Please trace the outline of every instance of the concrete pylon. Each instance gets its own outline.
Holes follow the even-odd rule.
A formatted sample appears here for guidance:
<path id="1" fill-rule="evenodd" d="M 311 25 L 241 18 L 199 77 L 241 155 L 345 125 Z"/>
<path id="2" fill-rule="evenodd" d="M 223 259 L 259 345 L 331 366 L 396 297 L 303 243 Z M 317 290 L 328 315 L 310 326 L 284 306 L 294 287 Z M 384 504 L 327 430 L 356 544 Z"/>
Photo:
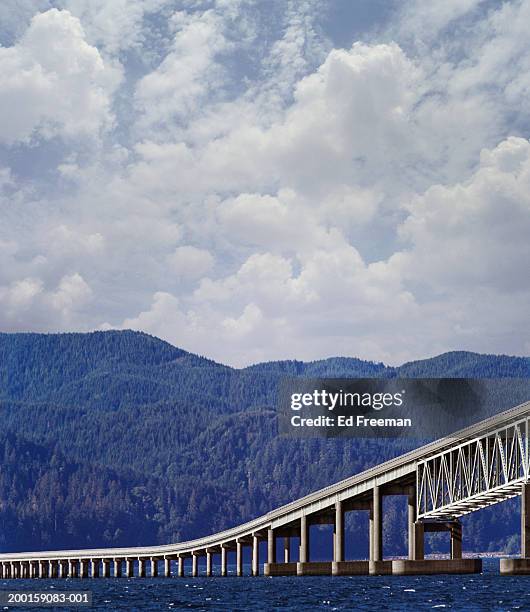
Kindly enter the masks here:
<path id="1" fill-rule="evenodd" d="M 39 578 L 46 578 L 47 576 L 47 562 L 43 560 L 42 560 L 40 561 L 39 562 Z M 13 572 L 11 575 L 13 576 Z"/>
<path id="2" fill-rule="evenodd" d="M 283 559 L 284 563 L 289 563 L 290 561 L 290 537 L 286 535 L 283 539 Z"/>
<path id="3" fill-rule="evenodd" d="M 207 550 L 206 555 L 206 576 L 211 577 L 212 575 L 212 555 L 211 551 Z"/>
<path id="4" fill-rule="evenodd" d="M 164 575 L 166 578 L 171 577 L 171 561 L 168 557 L 164 558 Z"/>
<path id="5" fill-rule="evenodd" d="M 146 577 L 146 560 L 142 558 L 138 558 L 138 576 L 142 578 Z"/>
<path id="6" fill-rule="evenodd" d="M 125 562 L 126 566 L 126 576 L 131 579 L 134 575 L 134 559 L 130 558 L 126 558 Z"/>
<path id="7" fill-rule="evenodd" d="M 156 557 L 152 557 L 151 560 L 151 577 L 158 577 L 158 560 Z"/>
<path id="8" fill-rule="evenodd" d="M 192 577 L 197 577 L 198 575 L 198 554 L 197 554 L 193 552 L 192 555 Z"/>
<path id="9" fill-rule="evenodd" d="M 177 573 L 178 577 L 184 577 L 184 557 L 180 556 L 179 555 L 177 563 L 178 565 L 177 569 Z"/>
<path id="10" fill-rule="evenodd" d="M 526 558 L 530 556 L 530 482 L 526 482 L 522 484 L 521 507 L 521 557 Z"/>
<path id="11" fill-rule="evenodd" d="M 370 561 L 381 561 L 383 557 L 382 532 L 382 497 L 380 488 L 378 485 L 374 485 L 373 490 L 373 499 L 371 517 L 371 529 L 370 531 L 371 541 L 370 552 L 371 554 Z"/>
<path id="12" fill-rule="evenodd" d="M 116 558 L 113 560 L 114 566 L 114 577 L 119 578 L 117 577 L 122 577 L 122 567 L 121 558 Z"/>
<path id="13" fill-rule="evenodd" d="M 105 578 L 109 578 L 110 576 L 110 560 L 108 559 L 103 559 L 102 563 L 103 567 L 103 577 Z"/>
<path id="14" fill-rule="evenodd" d="M 91 574 L 92 578 L 98 578 L 99 576 L 100 560 L 98 559 L 92 559 L 91 562 Z"/>
<path id="15" fill-rule="evenodd" d="M 243 574 L 243 547 L 242 542 L 238 541 L 237 543 L 236 541 L 236 575 L 238 576 L 242 576 Z"/>
<path id="16" fill-rule="evenodd" d="M 274 530 L 271 527 L 267 532 L 267 563 L 271 564 L 276 562 L 276 538 Z"/>
<path id="17" fill-rule="evenodd" d="M 342 501 L 336 501 L 335 506 L 334 540 L 334 555 L 333 560 L 336 562 L 343 562 L 345 557 L 344 552 L 345 547 L 344 544 L 344 511 Z"/>
<path id="18" fill-rule="evenodd" d="M 462 559 L 462 526 L 459 521 L 455 521 L 451 524 L 450 531 L 450 545 L 451 559 Z"/>
<path id="19" fill-rule="evenodd" d="M 301 563 L 305 563 L 309 562 L 310 558 L 309 531 L 309 525 L 308 520 L 306 515 L 302 515 L 300 521 L 300 538 L 299 561 Z"/>
<path id="20" fill-rule="evenodd" d="M 424 527 L 423 523 L 416 520 L 417 516 L 416 497 L 416 487 L 411 487 L 408 498 L 408 560 L 424 560 Z"/>
<path id="21" fill-rule="evenodd" d="M 259 576 L 259 539 L 257 535 L 253 535 L 252 542 L 252 576 Z"/>
<path id="22" fill-rule="evenodd" d="M 221 545 L 221 576 L 226 577 L 227 575 L 227 548 L 223 545 Z"/>

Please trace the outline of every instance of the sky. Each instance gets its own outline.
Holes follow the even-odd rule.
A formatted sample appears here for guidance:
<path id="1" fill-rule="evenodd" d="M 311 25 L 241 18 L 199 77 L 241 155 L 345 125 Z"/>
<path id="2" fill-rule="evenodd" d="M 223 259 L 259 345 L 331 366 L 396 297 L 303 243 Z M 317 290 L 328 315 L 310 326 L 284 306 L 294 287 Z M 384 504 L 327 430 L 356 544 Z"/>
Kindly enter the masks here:
<path id="1" fill-rule="evenodd" d="M 530 1 L 438 0 L 126 0 L 2 0 L 0 12 L 0 330 L 46 332 L 137 328 L 186 349 L 235 366 L 273 359 L 313 360 L 339 354 L 396 364 L 453 350 L 529 355 L 530 251 Z"/>

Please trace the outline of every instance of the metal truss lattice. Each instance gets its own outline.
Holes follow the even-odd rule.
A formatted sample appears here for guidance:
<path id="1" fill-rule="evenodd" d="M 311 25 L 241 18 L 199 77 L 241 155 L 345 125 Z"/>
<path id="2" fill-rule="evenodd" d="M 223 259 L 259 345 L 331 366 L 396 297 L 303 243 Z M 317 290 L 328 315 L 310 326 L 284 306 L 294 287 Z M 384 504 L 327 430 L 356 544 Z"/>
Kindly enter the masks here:
<path id="1" fill-rule="evenodd" d="M 418 519 L 446 520 L 453 519 L 473 511 L 496 503 L 519 494 L 521 490 L 521 483 L 528 480 L 529 470 L 528 436 L 530 419 L 526 418 L 462 443 L 455 441 L 455 446 L 419 462 L 416 470 Z"/>

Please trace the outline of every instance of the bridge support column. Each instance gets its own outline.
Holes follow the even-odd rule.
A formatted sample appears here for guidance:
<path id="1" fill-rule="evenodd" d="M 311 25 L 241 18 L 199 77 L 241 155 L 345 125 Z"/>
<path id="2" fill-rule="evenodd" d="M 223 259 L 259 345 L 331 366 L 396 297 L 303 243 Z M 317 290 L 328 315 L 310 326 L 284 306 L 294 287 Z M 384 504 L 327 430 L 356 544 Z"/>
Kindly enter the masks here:
<path id="1" fill-rule="evenodd" d="M 151 577 L 158 577 L 158 559 L 156 558 L 151 558 Z"/>
<path id="2" fill-rule="evenodd" d="M 337 501 L 335 504 L 335 514 L 333 551 L 334 550 L 333 560 L 337 563 L 344 561 L 344 513 L 343 506 L 341 501 Z"/>
<path id="3" fill-rule="evenodd" d="M 211 577 L 212 575 L 212 555 L 211 551 L 206 551 L 206 576 Z"/>
<path id="4" fill-rule="evenodd" d="M 369 559 L 376 562 L 381 561 L 383 552 L 382 547 L 382 498 L 380 488 L 377 484 L 373 489 L 373 499 L 371 517 L 371 547 L 370 545 L 372 557 Z"/>
<path id="5" fill-rule="evenodd" d="M 48 562 L 44 561 L 39 561 L 39 578 L 45 578 L 47 573 L 46 570 L 47 570 L 46 563 Z"/>
<path id="6" fill-rule="evenodd" d="M 524 558 L 530 557 L 530 482 L 522 483 L 521 508 L 521 557 Z"/>
<path id="7" fill-rule="evenodd" d="M 223 544 L 221 547 L 221 576 L 226 577 L 227 575 L 227 549 Z"/>
<path id="8" fill-rule="evenodd" d="M 103 577 L 105 578 L 109 578 L 110 576 L 110 560 L 108 559 L 104 559 L 102 560 L 103 572 Z"/>
<path id="9" fill-rule="evenodd" d="M 456 521 L 451 524 L 450 529 L 450 545 L 451 559 L 462 559 L 462 524 L 458 521 Z"/>
<path id="10" fill-rule="evenodd" d="M 300 563 L 305 563 L 309 562 L 310 555 L 309 542 L 309 525 L 308 521 L 307 516 L 303 515 L 300 521 L 300 537 L 299 560 Z"/>
<path id="11" fill-rule="evenodd" d="M 113 560 L 114 564 L 114 577 L 119 578 L 117 577 L 122 577 L 122 566 L 121 559 L 115 559 Z"/>
<path id="12" fill-rule="evenodd" d="M 80 562 L 81 568 L 81 578 L 88 578 L 88 564 L 89 564 L 88 560 L 84 559 L 83 558 Z"/>
<path id="13" fill-rule="evenodd" d="M 276 562 L 276 536 L 274 531 L 272 528 L 267 530 L 267 562 L 270 564 Z"/>
<path id="14" fill-rule="evenodd" d="M 414 487 L 409 494 L 408 499 L 408 560 L 424 560 L 424 526 L 422 522 L 416 521 L 417 514 L 416 503 L 416 489 Z"/>
<path id="15" fill-rule="evenodd" d="M 284 563 L 289 563 L 290 561 L 290 538 L 291 537 L 287 536 L 283 538 L 283 557 Z"/>
<path id="16" fill-rule="evenodd" d="M 197 577 L 198 573 L 198 554 L 194 553 L 192 553 L 192 577 Z"/>
<path id="17" fill-rule="evenodd" d="M 164 576 L 167 578 L 171 577 L 171 561 L 168 557 L 164 558 Z"/>
<path id="18" fill-rule="evenodd" d="M 382 496 L 382 492 L 379 485 L 374 485 L 370 513 L 370 552 L 369 571 L 370 575 L 377 575 L 381 574 L 386 575 L 392 573 L 392 561 L 383 561 L 383 529 Z"/>
<path id="19" fill-rule="evenodd" d="M 91 562 L 91 574 L 92 578 L 99 578 L 100 572 L 100 560 L 98 559 L 92 559 Z"/>
<path id="20" fill-rule="evenodd" d="M 145 578 L 146 574 L 146 560 L 142 558 L 138 558 L 138 565 L 139 569 L 138 572 L 138 576 L 141 578 Z"/>
<path id="21" fill-rule="evenodd" d="M 49 564 L 49 577 L 52 578 L 58 578 L 58 562 L 56 561 L 50 561 Z"/>
<path id="22" fill-rule="evenodd" d="M 125 567 L 126 577 L 131 579 L 134 575 L 134 559 L 128 558 L 127 557 L 125 561 L 126 569 Z"/>
<path id="23" fill-rule="evenodd" d="M 413 524 L 413 544 L 412 557 L 409 556 L 409 559 L 414 560 L 424 560 L 424 524 L 420 521 L 415 521 Z"/>
<path id="24" fill-rule="evenodd" d="M 259 576 L 259 539 L 257 535 L 253 535 L 252 544 L 252 576 Z"/>
<path id="25" fill-rule="evenodd" d="M 178 577 L 184 577 L 184 557 L 180 556 L 178 558 L 178 564 L 177 573 Z"/>
<path id="26" fill-rule="evenodd" d="M 238 541 L 236 544 L 236 572 L 237 576 L 242 576 L 243 574 L 243 547 L 242 543 Z"/>

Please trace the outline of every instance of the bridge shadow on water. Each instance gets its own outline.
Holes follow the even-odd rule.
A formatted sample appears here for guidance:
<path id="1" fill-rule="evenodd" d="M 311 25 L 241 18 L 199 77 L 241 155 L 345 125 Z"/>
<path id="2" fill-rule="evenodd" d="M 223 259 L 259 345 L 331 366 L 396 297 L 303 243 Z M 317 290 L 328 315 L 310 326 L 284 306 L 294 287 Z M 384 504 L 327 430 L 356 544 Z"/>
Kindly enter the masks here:
<path id="1" fill-rule="evenodd" d="M 198 610 L 213 611 L 284 610 L 288 611 L 311 610 L 354 610 L 369 611 L 398 610 L 402 611 L 435 610 L 483 611 L 488 610 L 529 610 L 530 583 L 525 576 L 500 576 L 498 559 L 485 559 L 483 575 L 425 576 L 286 577 L 265 578 L 237 577 L 232 574 L 227 577 L 105 579 L 30 580 L 2 581 L 1 591 L 34 591 L 60 592 L 75 590 L 92 592 L 93 610 Z M 36 611 L 36 607 L 6 607 L 2 609 Z M 56 610 L 76 609 L 63 607 Z"/>

